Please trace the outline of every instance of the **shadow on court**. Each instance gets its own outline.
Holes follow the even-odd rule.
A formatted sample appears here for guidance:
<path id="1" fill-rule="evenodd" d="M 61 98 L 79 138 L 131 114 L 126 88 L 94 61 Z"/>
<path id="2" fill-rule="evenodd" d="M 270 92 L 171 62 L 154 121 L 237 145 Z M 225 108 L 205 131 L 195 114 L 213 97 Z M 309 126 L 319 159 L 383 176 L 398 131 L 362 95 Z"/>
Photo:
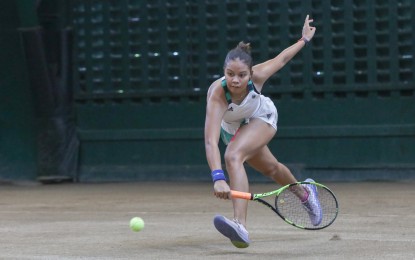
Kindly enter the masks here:
<path id="1" fill-rule="evenodd" d="M 415 196 L 414 182 L 399 182 L 391 183 L 377 182 L 365 183 L 326 183 L 338 197 L 340 208 L 339 216 L 333 225 L 323 230 L 315 231 L 304 231 L 288 225 L 268 209 L 255 202 L 251 202 L 248 211 L 248 227 L 252 244 L 247 249 L 237 249 L 224 237 L 215 230 L 211 219 L 218 213 L 232 218 L 232 207 L 230 201 L 219 200 L 213 197 L 211 183 L 136 183 L 40 185 L 36 184 L 14 185 L 0 185 L 0 248 L 0 259 L 350 259 L 415 259 L 415 207 L 413 203 Z M 143 217 L 146 227 L 140 232 L 132 232 L 129 228 L 129 219 L 135 216 Z M 269 184 L 251 184 L 251 192 L 263 192 L 277 188 Z"/>

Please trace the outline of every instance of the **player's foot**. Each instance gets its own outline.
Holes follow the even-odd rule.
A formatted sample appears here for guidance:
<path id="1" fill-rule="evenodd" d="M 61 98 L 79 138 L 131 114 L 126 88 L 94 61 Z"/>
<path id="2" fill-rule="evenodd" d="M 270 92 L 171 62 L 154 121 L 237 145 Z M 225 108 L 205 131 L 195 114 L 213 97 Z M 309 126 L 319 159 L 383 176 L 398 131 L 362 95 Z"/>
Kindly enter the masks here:
<path id="1" fill-rule="evenodd" d="M 220 215 L 216 215 L 214 219 L 214 224 L 216 228 L 219 232 L 225 236 L 230 239 L 233 245 L 238 248 L 244 248 L 248 247 L 250 242 L 249 238 L 249 234 L 248 232 L 243 225 L 236 220 L 230 220 L 225 217 Z"/>
<path id="2" fill-rule="evenodd" d="M 321 223 L 322 219 L 322 209 L 318 198 L 318 194 L 317 189 L 315 185 L 306 184 L 302 185 L 307 189 L 308 193 L 309 193 L 308 198 L 303 204 L 304 207 L 308 213 L 312 224 L 315 226 L 317 226 Z M 306 182 L 314 182 L 314 180 L 310 178 L 309 178 L 304 181 Z"/>

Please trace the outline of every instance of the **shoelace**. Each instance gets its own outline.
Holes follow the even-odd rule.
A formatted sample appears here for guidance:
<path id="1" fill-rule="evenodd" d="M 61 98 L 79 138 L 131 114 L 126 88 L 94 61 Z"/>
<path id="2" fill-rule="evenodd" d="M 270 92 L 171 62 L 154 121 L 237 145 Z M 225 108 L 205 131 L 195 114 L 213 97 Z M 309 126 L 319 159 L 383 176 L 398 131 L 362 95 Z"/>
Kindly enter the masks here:
<path id="1" fill-rule="evenodd" d="M 250 233 L 245 229 L 245 227 L 238 221 L 240 220 L 238 220 L 234 218 L 234 219 L 231 220 L 236 223 L 239 229 L 240 229 L 248 234 Z"/>

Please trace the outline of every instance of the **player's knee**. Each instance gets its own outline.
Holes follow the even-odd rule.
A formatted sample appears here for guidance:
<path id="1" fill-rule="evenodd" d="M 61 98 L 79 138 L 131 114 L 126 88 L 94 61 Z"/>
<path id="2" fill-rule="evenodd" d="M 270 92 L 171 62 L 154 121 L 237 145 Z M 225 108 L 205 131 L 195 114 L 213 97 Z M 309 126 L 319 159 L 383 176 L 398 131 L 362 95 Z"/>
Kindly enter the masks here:
<path id="1" fill-rule="evenodd" d="M 227 168 L 232 167 L 236 166 L 235 165 L 243 163 L 241 159 L 241 157 L 239 153 L 231 150 L 227 150 L 224 155 L 225 165 L 226 163 Z"/>

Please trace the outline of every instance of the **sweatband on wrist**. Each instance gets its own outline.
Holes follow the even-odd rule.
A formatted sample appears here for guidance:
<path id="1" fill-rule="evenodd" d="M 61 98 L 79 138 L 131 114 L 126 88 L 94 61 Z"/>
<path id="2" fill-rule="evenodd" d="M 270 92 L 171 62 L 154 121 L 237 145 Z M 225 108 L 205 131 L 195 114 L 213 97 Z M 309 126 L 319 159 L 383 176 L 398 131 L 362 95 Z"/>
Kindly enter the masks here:
<path id="1" fill-rule="evenodd" d="M 221 169 L 216 169 L 218 170 L 213 170 L 211 173 L 212 178 L 213 182 L 215 182 L 219 180 L 225 180 L 226 182 L 226 178 L 223 170 Z"/>
<path id="2" fill-rule="evenodd" d="M 304 37 L 301 38 L 297 41 L 304 41 L 304 42 L 306 46 L 309 41 L 310 40 L 308 40 Z"/>

